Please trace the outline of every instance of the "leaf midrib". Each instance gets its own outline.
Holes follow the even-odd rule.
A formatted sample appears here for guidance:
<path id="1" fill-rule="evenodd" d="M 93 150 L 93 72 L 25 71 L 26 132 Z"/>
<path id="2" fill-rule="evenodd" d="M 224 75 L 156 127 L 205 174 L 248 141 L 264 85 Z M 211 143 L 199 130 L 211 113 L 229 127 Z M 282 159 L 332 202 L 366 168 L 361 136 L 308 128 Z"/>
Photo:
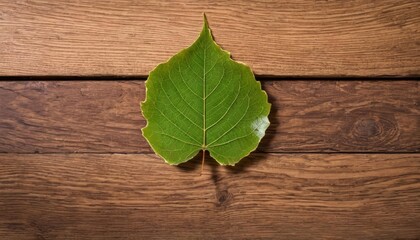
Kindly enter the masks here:
<path id="1" fill-rule="evenodd" d="M 206 144 L 206 104 L 206 52 L 207 48 L 205 46 L 203 49 L 203 56 L 204 54 L 203 61 L 203 139 L 202 150 L 205 151 L 207 147 Z"/>

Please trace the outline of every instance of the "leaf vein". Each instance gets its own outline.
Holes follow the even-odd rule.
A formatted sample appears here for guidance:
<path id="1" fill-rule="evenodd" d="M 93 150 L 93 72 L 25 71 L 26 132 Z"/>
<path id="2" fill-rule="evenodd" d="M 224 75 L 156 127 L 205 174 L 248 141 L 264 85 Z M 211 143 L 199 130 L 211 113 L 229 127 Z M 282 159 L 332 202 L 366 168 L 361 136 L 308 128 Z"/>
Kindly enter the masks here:
<path id="1" fill-rule="evenodd" d="M 237 93 L 234 99 L 226 110 L 224 114 L 214 123 L 207 128 L 207 130 L 211 128 L 217 124 L 223 119 L 224 119 L 224 118 L 230 110 L 236 101 L 240 93 L 240 89 L 241 89 L 240 83 L 239 82 L 238 87 Z"/>
<path id="2" fill-rule="evenodd" d="M 178 113 L 179 113 L 194 125 L 200 129 L 202 128 L 199 126 L 193 121 L 185 114 L 178 109 L 174 104 L 169 96 L 166 91 L 164 87 L 163 89 L 162 82 L 160 81 L 161 88 L 162 88 L 165 94 L 164 94 L 169 101 L 169 102 Z M 181 99 L 183 99 L 185 101 L 182 96 L 183 95 L 179 95 Z M 190 106 L 191 109 L 192 107 L 187 103 L 187 104 L 189 106 Z M 172 85 L 173 83 L 171 79 Z"/>
<path id="3" fill-rule="evenodd" d="M 196 73 L 188 62 L 187 60 L 186 64 L 191 71 L 195 76 L 201 80 L 202 80 L 202 77 L 200 76 Z"/>
<path id="4" fill-rule="evenodd" d="M 185 81 L 185 80 L 180 69 L 180 65 L 178 62 L 178 71 L 184 84 L 191 93 L 192 93 L 197 97 L 201 99 L 201 96 L 200 96 L 193 91 Z"/>
<path id="5" fill-rule="evenodd" d="M 175 123 L 168 118 L 159 108 L 156 108 L 163 117 L 171 123 L 182 132 L 191 139 L 195 141 L 193 142 L 196 142 L 196 144 L 200 144 L 199 142 L 186 132 L 182 129 Z"/>
<path id="6" fill-rule="evenodd" d="M 223 72 L 221 77 L 220 77 L 218 82 L 217 84 L 212 90 L 206 97 L 206 99 L 210 96 L 211 96 L 213 92 L 217 89 L 221 82 L 221 81 L 223 78 L 225 74 L 225 68 L 223 68 Z"/>
<path id="7" fill-rule="evenodd" d="M 172 80 L 170 71 L 169 70 L 168 76 L 171 83 L 174 87 L 175 87 L 176 91 L 181 99 L 193 110 L 198 114 L 201 115 L 201 113 L 189 104 L 190 103 L 186 100 L 184 98 L 177 87 L 173 80 Z M 161 82 L 160 81 L 161 88 L 164 89 L 163 87 Z M 165 94 L 167 95 L 166 91 L 164 90 Z M 169 99 L 169 96 L 168 97 Z"/>
<path id="8" fill-rule="evenodd" d="M 163 132 L 156 132 L 156 134 L 160 134 L 171 138 L 176 140 L 180 142 L 182 142 L 186 144 L 195 146 L 200 147 L 202 147 L 197 144 L 193 143 L 192 143 L 181 139 L 169 134 L 167 134 Z"/>
<path id="9" fill-rule="evenodd" d="M 218 144 L 210 146 L 213 147 L 215 147 L 225 145 L 231 142 L 244 138 L 254 133 L 253 129 L 250 130 L 253 130 L 249 133 L 243 136 L 235 138 L 235 139 L 230 140 L 223 143 Z M 260 112 L 257 114 L 259 115 L 263 112 L 264 108 L 262 108 Z"/>
<path id="10" fill-rule="evenodd" d="M 212 67 L 205 73 L 206 75 L 210 73 L 214 68 L 220 60 L 220 58 L 221 60 L 223 56 L 220 56 L 216 61 Z"/>
<path id="11" fill-rule="evenodd" d="M 219 144 L 211 145 L 211 147 L 215 147 L 225 145 L 227 144 L 235 141 L 246 137 L 252 134 L 254 132 L 251 132 L 243 136 L 235 138 L 225 142 Z"/>
<path id="12" fill-rule="evenodd" d="M 242 116 L 229 130 L 225 132 L 215 140 L 208 145 L 210 146 L 226 135 L 236 127 L 243 119 L 246 115 L 248 111 L 250 104 L 249 106 L 249 101 L 250 99 L 248 95 L 247 94 L 248 100 L 247 105 L 247 109 L 245 110 L 243 115 Z"/>

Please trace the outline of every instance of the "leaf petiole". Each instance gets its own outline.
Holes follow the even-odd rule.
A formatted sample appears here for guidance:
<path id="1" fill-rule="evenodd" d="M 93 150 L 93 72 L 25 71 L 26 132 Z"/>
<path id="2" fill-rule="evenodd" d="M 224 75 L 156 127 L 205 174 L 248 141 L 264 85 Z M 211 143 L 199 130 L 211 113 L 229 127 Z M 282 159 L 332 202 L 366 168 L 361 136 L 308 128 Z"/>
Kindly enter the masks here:
<path id="1" fill-rule="evenodd" d="M 202 174 L 204 169 L 205 155 L 205 149 L 202 149 L 202 159 L 201 168 L 200 177 Z"/>

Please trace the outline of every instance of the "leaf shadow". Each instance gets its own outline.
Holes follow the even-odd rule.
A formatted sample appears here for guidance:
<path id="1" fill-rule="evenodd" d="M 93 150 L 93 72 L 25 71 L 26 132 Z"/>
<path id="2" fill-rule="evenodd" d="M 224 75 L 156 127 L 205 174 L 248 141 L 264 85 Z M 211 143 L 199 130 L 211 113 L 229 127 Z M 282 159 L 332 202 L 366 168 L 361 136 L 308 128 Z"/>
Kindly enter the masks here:
<path id="1" fill-rule="evenodd" d="M 204 171 L 202 174 L 209 178 L 213 184 L 215 192 L 213 196 L 214 198 L 214 203 L 217 208 L 226 208 L 231 203 L 234 196 L 230 190 L 229 181 L 225 181 L 227 176 L 225 175 L 234 175 L 246 173 L 248 169 L 254 165 L 258 162 L 266 158 L 266 154 L 260 153 L 252 153 L 248 156 L 244 158 L 238 163 L 234 166 L 222 166 L 218 164 L 215 160 L 210 157 L 208 152 L 206 152 L 206 158 Z M 198 170 L 201 166 L 201 159 L 202 155 L 199 154 L 189 161 L 181 164 L 177 166 L 180 170 L 194 174 L 198 174 Z M 221 171 L 222 167 L 224 169 Z M 210 171 L 210 174 L 207 172 Z"/>
<path id="2" fill-rule="evenodd" d="M 203 174 L 206 174 L 206 170 L 211 169 L 212 177 L 213 181 L 217 181 L 218 177 L 219 168 L 225 168 L 229 172 L 235 174 L 245 172 L 259 161 L 260 161 L 266 158 L 264 153 L 254 152 L 248 156 L 244 158 L 238 163 L 234 166 L 221 166 L 210 156 L 208 152 L 206 152 L 205 168 Z M 201 166 L 201 154 L 197 154 L 194 158 L 189 161 L 176 166 L 180 170 L 186 172 L 193 172 L 198 170 Z"/>
<path id="3" fill-rule="evenodd" d="M 270 148 L 275 139 L 276 133 L 280 132 L 279 131 L 280 125 L 279 119 L 277 117 L 278 112 L 280 108 L 276 103 L 275 99 L 267 93 L 269 103 L 271 103 L 271 107 L 270 112 L 268 117 L 270 122 L 270 124 L 267 130 L 265 135 L 262 139 L 257 150 L 257 152 L 266 152 L 266 150 Z M 263 91 L 266 88 L 270 88 L 274 90 L 275 86 L 271 86 L 276 83 L 266 83 L 262 84 Z"/>
<path id="4" fill-rule="evenodd" d="M 182 163 L 175 166 L 180 170 L 186 172 L 191 172 L 196 171 L 196 170 L 200 165 L 201 167 L 201 150 L 198 154 L 190 160 L 184 163 Z"/>
<path id="5" fill-rule="evenodd" d="M 248 168 L 249 169 L 258 162 L 265 159 L 266 157 L 264 153 L 253 152 L 248 156 L 244 158 L 238 163 L 234 166 L 227 166 L 225 167 L 230 173 L 235 174 L 245 173 L 248 172 Z"/>

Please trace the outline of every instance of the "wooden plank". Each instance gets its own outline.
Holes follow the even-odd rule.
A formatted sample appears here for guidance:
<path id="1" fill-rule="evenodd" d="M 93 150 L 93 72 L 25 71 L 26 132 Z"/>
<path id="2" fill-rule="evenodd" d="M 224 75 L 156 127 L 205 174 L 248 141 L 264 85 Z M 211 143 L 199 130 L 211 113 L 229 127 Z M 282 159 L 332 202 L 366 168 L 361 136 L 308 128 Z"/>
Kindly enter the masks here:
<path id="1" fill-rule="evenodd" d="M 202 13 L 206 12 L 217 41 L 238 60 L 250 64 L 258 75 L 287 76 L 343 76 L 420 75 L 420 17 L 419 13 L 420 4 L 419 0 L 327 1 L 284 0 L 267 2 L 255 0 L 220 1 L 177 0 L 169 2 L 161 0 L 145 1 L 117 0 L 113 1 L 61 0 L 52 1 L 44 0 L 22 1 L 0 0 L 0 75 L 137 75 L 146 76 L 154 67 L 194 41 L 201 29 Z"/>
<path id="2" fill-rule="evenodd" d="M 0 236 L 5 239 L 113 239 L 117 238 L 172 239 L 396 239 L 416 239 L 420 237 L 420 154 L 305 154 L 299 155 L 253 154 L 233 168 L 218 167 L 214 161 L 208 161 L 203 176 L 199 175 L 200 158 L 179 167 L 167 165 L 153 155 L 107 154 L 0 154 Z"/>
<path id="3" fill-rule="evenodd" d="M 420 90 L 418 81 L 299 81 L 263 81 L 263 87 L 268 93 L 272 107 L 270 118 L 272 123 L 258 150 L 268 152 L 420 152 Z M 142 135 L 140 130 L 146 123 L 140 113 L 139 102 L 144 99 L 144 81 L 110 81 L 106 82 L 96 81 L 56 81 L 40 82 L 30 81 L 28 82 L 0 82 L 0 152 L 32 153 L 71 152 L 114 152 L 129 153 L 152 152 Z"/>

